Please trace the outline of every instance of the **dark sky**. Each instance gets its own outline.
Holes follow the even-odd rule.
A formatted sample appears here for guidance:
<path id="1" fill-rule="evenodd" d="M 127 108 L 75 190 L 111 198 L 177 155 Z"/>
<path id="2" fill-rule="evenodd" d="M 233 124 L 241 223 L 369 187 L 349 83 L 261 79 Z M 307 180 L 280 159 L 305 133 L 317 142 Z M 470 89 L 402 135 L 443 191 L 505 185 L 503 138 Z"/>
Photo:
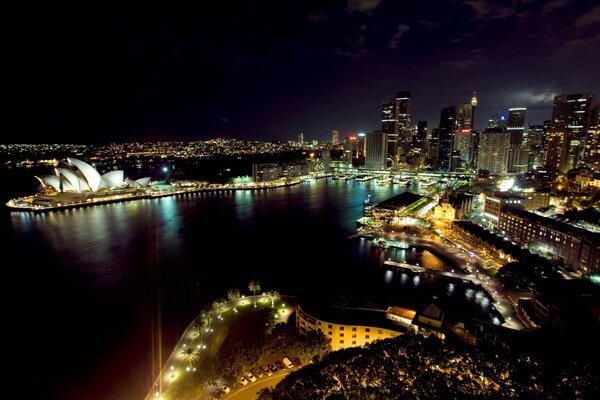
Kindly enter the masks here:
<path id="1" fill-rule="evenodd" d="M 477 129 L 482 128 L 490 115 L 512 106 L 528 106 L 528 123 L 541 123 L 550 117 L 552 97 L 563 92 L 592 92 L 600 95 L 600 3 L 587 0 L 456 1 L 392 0 L 308 1 L 207 0 L 195 2 L 195 6 L 176 6 L 171 2 L 109 5 L 105 2 L 46 2 L 43 6 L 24 1 L 2 14 L 2 62 L 0 130 L 2 143 L 97 143 L 140 140 L 193 140 L 224 136 L 245 139 L 293 139 L 302 131 L 306 139 L 329 139 L 333 128 L 344 134 L 380 129 L 380 104 L 402 89 L 413 92 L 413 122 L 424 119 L 433 127 L 438 125 L 440 108 L 469 101 L 473 90 L 478 91 Z"/>

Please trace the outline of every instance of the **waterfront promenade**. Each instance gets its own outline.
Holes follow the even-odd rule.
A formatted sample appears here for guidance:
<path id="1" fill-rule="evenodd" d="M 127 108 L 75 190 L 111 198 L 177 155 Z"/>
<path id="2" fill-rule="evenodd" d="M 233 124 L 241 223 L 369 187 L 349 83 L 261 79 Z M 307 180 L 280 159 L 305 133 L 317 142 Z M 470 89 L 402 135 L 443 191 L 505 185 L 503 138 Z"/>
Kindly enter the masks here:
<path id="1" fill-rule="evenodd" d="M 282 295 L 272 308 L 268 293 L 254 296 L 244 296 L 237 300 L 225 302 L 221 306 L 220 311 L 210 324 L 204 327 L 201 336 L 197 327 L 193 321 L 189 325 L 163 365 L 159 374 L 156 378 L 151 389 L 144 400 L 169 400 L 173 399 L 184 400 L 213 399 L 219 387 L 226 382 L 219 382 L 209 385 L 201 385 L 193 381 L 195 375 L 200 373 L 193 364 L 186 361 L 183 352 L 190 348 L 201 358 L 208 354 L 217 352 L 229 330 L 233 314 L 247 312 L 254 308 L 255 302 L 257 308 L 270 309 L 277 315 L 276 320 L 287 323 L 289 316 L 295 311 L 296 297 Z M 273 376 L 261 378 L 244 386 L 238 382 L 228 385 L 231 391 L 227 393 L 221 393 L 223 399 L 254 399 L 256 392 L 263 388 L 274 386 L 287 375 L 288 370 L 275 372 Z"/>
<path id="2" fill-rule="evenodd" d="M 262 191 L 295 186 L 312 179 L 318 179 L 328 177 L 332 175 L 318 174 L 299 178 L 287 181 L 277 181 L 260 183 L 244 184 L 194 184 L 192 183 L 155 186 L 150 187 L 141 191 L 130 192 L 124 191 L 119 192 L 117 191 L 111 194 L 99 196 L 92 194 L 87 195 L 80 198 L 63 201 L 57 201 L 47 204 L 37 204 L 36 199 L 37 195 L 18 198 L 9 200 L 5 205 L 13 211 L 36 212 L 44 212 L 61 210 L 73 208 L 86 207 L 97 205 L 145 199 L 152 199 L 170 196 L 207 193 L 227 193 L 239 191 Z"/>

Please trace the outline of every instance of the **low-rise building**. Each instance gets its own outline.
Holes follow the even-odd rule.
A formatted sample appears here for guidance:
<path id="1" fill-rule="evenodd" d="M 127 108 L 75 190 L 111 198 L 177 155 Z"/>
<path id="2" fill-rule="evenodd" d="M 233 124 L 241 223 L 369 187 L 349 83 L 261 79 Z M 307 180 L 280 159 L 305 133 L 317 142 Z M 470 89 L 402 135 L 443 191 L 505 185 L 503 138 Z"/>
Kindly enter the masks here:
<path id="1" fill-rule="evenodd" d="M 560 261 L 569 267 L 586 274 L 592 274 L 600 272 L 600 234 L 588 231 L 555 219 L 547 218 L 537 214 L 517 209 L 506 209 L 501 212 L 498 224 L 498 228 L 505 237 L 521 246 L 526 247 L 532 252 Z"/>

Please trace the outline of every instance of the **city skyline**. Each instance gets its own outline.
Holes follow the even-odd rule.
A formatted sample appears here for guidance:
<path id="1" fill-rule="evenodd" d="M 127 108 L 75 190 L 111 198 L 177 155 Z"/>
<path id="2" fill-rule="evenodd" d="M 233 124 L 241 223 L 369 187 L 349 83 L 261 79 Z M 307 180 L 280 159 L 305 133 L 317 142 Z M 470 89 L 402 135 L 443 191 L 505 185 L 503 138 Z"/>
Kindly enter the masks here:
<path id="1" fill-rule="evenodd" d="M 303 132 L 305 140 L 330 140 L 332 130 L 339 130 L 341 136 L 380 129 L 381 104 L 392 99 L 397 91 L 411 91 L 413 125 L 420 120 L 428 121 L 430 129 L 439 126 L 440 109 L 468 102 L 475 90 L 479 101 L 475 128 L 482 131 L 491 116 L 515 107 L 527 107 L 527 124 L 539 125 L 551 117 L 553 97 L 565 93 L 600 93 L 600 83 L 594 68 L 600 60 L 600 7 L 583 1 L 558 0 L 547 2 L 450 1 L 430 3 L 352 0 L 293 4 L 232 2 L 186 9 L 123 6 L 118 9 L 85 5 L 17 6 L 6 29 L 9 73 L 5 77 L 3 129 L 6 142 L 41 143 L 52 137 L 55 142 L 70 142 L 83 138 L 85 143 L 96 143 L 156 140 L 202 140 L 215 137 L 234 137 L 242 139 L 291 140 Z"/>

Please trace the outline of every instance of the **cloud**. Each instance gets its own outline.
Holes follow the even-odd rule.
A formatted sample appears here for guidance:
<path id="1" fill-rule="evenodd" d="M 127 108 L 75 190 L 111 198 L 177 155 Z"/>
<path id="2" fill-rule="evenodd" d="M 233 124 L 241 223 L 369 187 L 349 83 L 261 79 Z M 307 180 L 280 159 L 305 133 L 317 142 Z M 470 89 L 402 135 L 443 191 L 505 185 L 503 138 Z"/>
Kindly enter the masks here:
<path id="1" fill-rule="evenodd" d="M 433 29 L 438 27 L 442 25 L 442 22 L 425 20 L 419 20 L 418 22 L 424 27 L 426 28 Z"/>
<path id="2" fill-rule="evenodd" d="M 306 18 L 309 22 L 314 23 L 323 23 L 329 20 L 329 16 L 325 14 L 319 13 L 309 13 Z"/>
<path id="3" fill-rule="evenodd" d="M 467 32 L 465 33 L 464 33 L 460 36 L 456 38 L 451 39 L 450 42 L 455 43 L 461 42 L 462 41 L 466 39 L 474 36 L 476 34 L 473 32 Z"/>
<path id="4" fill-rule="evenodd" d="M 575 22 L 575 27 L 582 27 L 590 25 L 594 23 L 599 23 L 600 21 L 600 6 L 596 6 L 595 8 L 577 18 Z"/>
<path id="5" fill-rule="evenodd" d="M 346 9 L 348 12 L 371 13 L 375 9 L 379 7 L 381 0 L 348 0 Z"/>
<path id="6" fill-rule="evenodd" d="M 455 60 L 447 61 L 443 62 L 443 65 L 453 68 L 461 70 L 466 70 L 479 65 L 485 64 L 486 60 L 467 59 L 463 59 L 465 60 Z"/>
<path id="7" fill-rule="evenodd" d="M 577 38 L 565 41 L 561 47 L 556 48 L 554 52 L 544 60 L 548 62 L 553 62 L 571 60 L 578 60 L 579 62 L 588 61 L 596 61 L 600 60 L 600 47 L 596 44 L 600 43 L 600 33 L 593 36 Z"/>
<path id="8" fill-rule="evenodd" d="M 552 104 L 555 96 L 558 95 L 558 92 L 552 89 L 545 89 L 541 90 L 524 90 L 515 92 L 511 101 L 516 104 L 520 104 L 525 106 L 534 105 L 547 105 Z"/>
<path id="9" fill-rule="evenodd" d="M 219 120 L 224 123 L 228 123 L 231 121 L 227 118 L 225 117 L 223 117 Z"/>
<path id="10" fill-rule="evenodd" d="M 571 1 L 569 0 L 554 0 L 544 5 L 541 12 L 543 15 L 551 13 L 556 10 L 562 8 L 563 8 L 569 5 Z"/>
<path id="11" fill-rule="evenodd" d="M 473 10 L 474 14 L 474 20 L 485 21 L 496 19 L 503 19 L 515 15 L 517 11 L 515 9 L 498 4 L 493 4 L 486 0 L 467 0 L 462 3 L 468 6 Z"/>
<path id="12" fill-rule="evenodd" d="M 333 49 L 333 54 L 343 57 L 344 57 L 357 61 L 362 59 L 367 56 L 367 52 L 365 48 L 362 48 L 354 50 L 347 50 L 347 51 L 337 48 Z"/>
<path id="13" fill-rule="evenodd" d="M 403 24 L 398 24 L 396 32 L 389 42 L 388 47 L 392 49 L 396 49 L 398 45 L 400 38 L 404 36 L 410 29 L 409 25 Z"/>

